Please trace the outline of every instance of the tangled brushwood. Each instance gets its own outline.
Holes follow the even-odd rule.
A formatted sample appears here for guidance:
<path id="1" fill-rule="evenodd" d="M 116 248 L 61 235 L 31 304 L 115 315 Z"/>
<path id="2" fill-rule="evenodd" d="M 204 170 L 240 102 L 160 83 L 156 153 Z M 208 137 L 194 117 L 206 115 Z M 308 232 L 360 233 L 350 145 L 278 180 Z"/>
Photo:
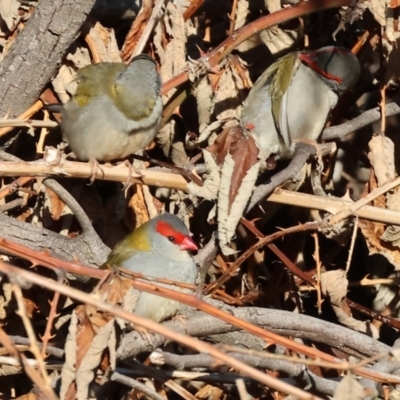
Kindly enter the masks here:
<path id="1" fill-rule="evenodd" d="M 399 4 L 393 2 L 336 0 L 283 1 L 237 0 L 0 0 L 0 399 L 177 399 L 350 400 L 399 398 L 400 262 L 399 94 L 400 63 Z"/>

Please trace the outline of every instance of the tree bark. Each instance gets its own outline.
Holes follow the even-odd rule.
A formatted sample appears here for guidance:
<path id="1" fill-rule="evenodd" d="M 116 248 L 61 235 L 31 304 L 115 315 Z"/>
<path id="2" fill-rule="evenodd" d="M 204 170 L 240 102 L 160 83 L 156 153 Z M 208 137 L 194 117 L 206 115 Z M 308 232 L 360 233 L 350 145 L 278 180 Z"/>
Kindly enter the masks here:
<path id="1" fill-rule="evenodd" d="M 95 0 L 41 0 L 26 26 L 18 36 L 0 66 L 0 117 L 7 115 L 11 117 L 16 117 L 32 105 L 37 99 L 50 79 L 55 73 L 66 51 L 77 35 L 82 24 L 86 19 L 93 5 Z"/>

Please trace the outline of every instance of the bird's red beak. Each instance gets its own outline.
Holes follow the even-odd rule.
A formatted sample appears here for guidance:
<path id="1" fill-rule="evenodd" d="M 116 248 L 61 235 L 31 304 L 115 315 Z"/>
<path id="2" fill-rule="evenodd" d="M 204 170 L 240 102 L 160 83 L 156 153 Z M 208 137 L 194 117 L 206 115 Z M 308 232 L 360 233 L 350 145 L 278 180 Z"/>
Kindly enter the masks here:
<path id="1" fill-rule="evenodd" d="M 189 236 L 185 236 L 181 243 L 179 244 L 179 248 L 182 250 L 191 250 L 195 251 L 199 249 L 198 248 L 196 244 L 194 242 Z"/>

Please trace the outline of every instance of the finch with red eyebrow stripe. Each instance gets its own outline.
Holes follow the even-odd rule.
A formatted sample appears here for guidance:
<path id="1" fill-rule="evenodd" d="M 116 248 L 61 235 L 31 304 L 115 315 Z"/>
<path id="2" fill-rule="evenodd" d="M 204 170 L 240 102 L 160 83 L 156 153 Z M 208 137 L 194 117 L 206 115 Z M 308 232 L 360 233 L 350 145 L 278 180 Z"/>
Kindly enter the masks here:
<path id="1" fill-rule="evenodd" d="M 134 272 L 139 273 L 149 277 L 170 279 L 181 283 L 195 284 L 197 277 L 197 266 L 188 250 L 197 250 L 198 248 L 192 239 L 186 226 L 180 219 L 172 214 L 165 213 L 150 220 L 136 229 L 115 246 L 102 268 L 113 267 L 122 267 Z M 161 322 L 178 314 L 183 305 L 175 301 L 136 290 L 135 302 L 132 306 L 131 311 L 138 315 L 152 320 L 156 322 Z M 190 290 L 164 284 L 156 284 L 183 292 L 190 292 Z"/>
<path id="2" fill-rule="evenodd" d="M 260 150 L 260 158 L 266 169 L 270 165 L 275 165 L 274 161 L 281 158 L 292 158 L 295 149 L 294 141 L 306 140 L 313 141 L 317 140 L 323 129 L 330 111 L 336 106 L 339 95 L 352 88 L 357 81 L 360 74 L 360 66 L 356 56 L 346 48 L 333 46 L 328 46 L 312 51 L 303 51 L 290 53 L 280 58 L 264 71 L 255 83 L 243 105 L 241 123 L 244 129 L 252 132 L 256 135 Z"/>

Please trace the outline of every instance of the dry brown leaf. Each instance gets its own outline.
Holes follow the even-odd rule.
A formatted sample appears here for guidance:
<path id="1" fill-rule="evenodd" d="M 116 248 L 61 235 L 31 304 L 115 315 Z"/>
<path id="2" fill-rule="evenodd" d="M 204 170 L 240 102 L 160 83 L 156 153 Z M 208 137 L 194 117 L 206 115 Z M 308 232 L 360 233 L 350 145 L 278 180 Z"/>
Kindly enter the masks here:
<path id="1" fill-rule="evenodd" d="M 241 28 L 245 25 L 249 11 L 249 1 L 247 0 L 238 0 L 237 3 L 236 17 L 233 30 L 235 31 Z"/>
<path id="2" fill-rule="evenodd" d="M 162 20 L 163 24 L 159 23 L 155 28 L 154 43 L 160 59 L 160 75 L 163 82 L 167 81 L 184 70 L 187 63 L 187 29 L 191 23 L 190 21 L 184 21 L 181 8 L 168 1 Z M 177 165 L 182 165 L 187 160 L 187 156 L 184 147 L 183 137 L 179 138 L 175 136 L 176 128 L 176 120 L 172 117 L 169 122 L 165 124 L 157 136 L 157 142 L 162 148 L 165 156 L 171 159 Z M 162 97 L 165 105 L 176 92 L 175 88 Z"/>
<path id="3" fill-rule="evenodd" d="M 277 26 L 264 30 L 259 33 L 259 36 L 264 43 L 268 48 L 272 54 L 275 54 L 286 49 L 290 48 L 297 39 L 298 35 L 298 32 L 294 30 L 286 31 Z M 276 12 L 282 9 L 281 1 L 275 0 L 265 0 L 266 6 L 270 14 L 271 13 Z M 299 26 L 300 30 L 301 28 L 300 24 Z"/>
<path id="4" fill-rule="evenodd" d="M 334 270 L 332 271 L 326 271 L 321 274 L 321 288 L 324 295 L 329 297 L 331 303 L 339 305 L 343 302 L 347 294 L 348 282 L 346 272 L 342 270 Z"/>
<path id="5" fill-rule="evenodd" d="M 114 319 L 110 317 L 108 323 L 103 323 L 101 327 L 97 326 L 95 330 L 92 324 L 93 318 L 87 318 L 86 312 L 91 310 L 86 306 L 79 306 L 74 312 L 71 320 L 66 347 L 66 361 L 62 370 L 62 380 L 60 394 L 60 399 L 71 398 L 75 398 L 79 400 L 87 400 L 89 385 L 93 381 L 95 371 L 99 366 L 104 355 L 105 350 L 108 349 L 110 339 L 115 346 L 115 334 Z M 99 317 L 95 321 L 99 323 Z"/>
<path id="6" fill-rule="evenodd" d="M 76 75 L 75 70 L 71 67 L 64 65 L 62 65 L 54 79 L 52 81 L 53 88 L 58 97 L 62 103 L 66 103 L 70 98 L 69 93 L 73 93 L 76 88 L 76 83 L 74 83 L 74 79 Z"/>
<path id="7" fill-rule="evenodd" d="M 334 395 L 333 400 L 349 400 L 347 399 L 356 400 L 361 400 L 367 397 L 367 396 L 362 386 L 355 378 L 349 370 L 347 375 L 341 380 L 336 390 Z"/>
<path id="8" fill-rule="evenodd" d="M 30 299 L 24 297 L 24 303 L 26 311 L 27 316 L 31 319 L 33 316 L 34 311 L 38 309 L 38 306 Z"/>
<path id="9" fill-rule="evenodd" d="M 180 72 L 182 72 L 186 66 L 187 55 L 186 51 L 187 35 L 186 28 L 189 22 L 184 21 L 181 10 L 176 6 L 170 2 L 168 2 L 163 18 L 164 32 L 161 24 L 157 24 L 154 41 L 160 60 L 160 75 L 163 82 L 167 81 Z M 170 98 L 175 91 L 171 91 L 169 94 Z M 168 40 L 163 34 L 163 33 L 168 35 Z"/>
<path id="10" fill-rule="evenodd" d="M 76 368 L 77 352 L 76 345 L 78 325 L 78 319 L 77 310 L 82 314 L 84 309 L 83 306 L 79 306 L 72 314 L 67 337 L 64 350 L 65 352 L 65 361 L 62 368 L 61 375 L 60 399 L 62 400 L 71 395 L 71 394 L 75 394 L 75 386 L 73 384 L 75 377 Z"/>
<path id="11" fill-rule="evenodd" d="M 95 289 L 94 295 L 99 296 L 104 301 L 110 304 L 117 305 L 123 304 L 127 293 L 131 287 L 129 279 L 124 278 L 117 275 L 111 274 L 109 278 L 102 283 L 101 287 Z M 91 305 L 85 305 L 85 312 L 88 320 L 89 320 L 94 333 L 96 333 L 114 317 L 111 315 L 102 311 Z"/>
<path id="12" fill-rule="evenodd" d="M 89 347 L 76 372 L 76 387 L 77 389 L 76 400 L 86 400 L 88 397 L 89 386 L 95 376 L 95 372 L 100 363 L 106 349 L 108 349 L 110 339 L 115 344 L 115 330 L 114 321 L 112 318 L 108 323 L 99 329 L 91 342 Z M 115 366 L 115 361 L 113 363 Z"/>
<path id="13" fill-rule="evenodd" d="M 134 309 L 140 294 L 137 290 L 133 290 L 130 283 L 130 280 L 115 274 L 111 274 L 109 278 L 102 283 L 101 287 L 95 289 L 95 293 L 100 296 L 103 300 L 110 304 L 122 306 L 125 310 L 131 311 Z M 99 328 L 103 327 L 106 323 L 115 318 L 111 315 L 91 306 L 87 306 L 87 314 L 90 315 L 90 319 L 93 325 L 93 329 L 97 332 Z M 125 328 L 125 321 L 117 318 L 116 321 L 122 328 Z"/>
<path id="14" fill-rule="evenodd" d="M 209 74 L 200 80 L 193 93 L 197 101 L 197 109 L 199 125 L 199 133 L 196 139 L 188 140 L 189 147 L 192 148 L 204 141 L 224 123 L 226 127 L 235 125 L 237 122 L 242 101 L 241 93 L 248 87 L 250 80 L 248 72 L 243 63 L 238 57 L 228 57 L 228 60 L 219 65 L 219 70 Z M 214 129 L 210 128 L 212 124 Z"/>
<path id="15" fill-rule="evenodd" d="M 88 349 L 89 348 L 95 334 L 93 326 L 87 314 L 86 307 L 84 306 L 78 306 L 75 311 L 77 318 L 76 344 L 76 356 L 75 369 L 79 368 L 80 364 Z"/>
<path id="16" fill-rule="evenodd" d="M 7 315 L 6 311 L 8 305 L 12 298 L 12 285 L 9 283 L 3 283 L 0 298 L 0 320 L 1 320 L 5 319 Z"/>
<path id="17" fill-rule="evenodd" d="M 20 16 L 18 10 L 21 5 L 21 3 L 16 0 L 0 0 L 0 15 L 2 20 L 5 24 L 8 30 L 11 31 L 15 30 L 16 25 L 20 20 Z M 0 24 L 0 35 L 4 37 L 9 32 L 4 32 L 1 28 L 3 28 L 2 24 Z"/>
<path id="18" fill-rule="evenodd" d="M 381 238 L 383 241 L 391 243 L 394 247 L 400 248 L 400 227 L 395 225 L 389 225 L 385 230 Z M 387 193 L 387 209 L 394 211 L 400 211 L 400 191 L 397 187 L 393 193 Z"/>
<path id="19" fill-rule="evenodd" d="M 397 85 L 399 81 L 400 77 L 400 73 L 398 68 L 400 61 L 400 48 L 399 50 L 400 42 L 400 32 L 394 28 L 394 18 L 388 18 L 388 27 L 386 31 L 388 36 L 388 40 L 390 40 L 391 44 L 386 46 L 390 53 L 387 59 L 384 78 L 383 83 L 387 85 Z"/>
<path id="20" fill-rule="evenodd" d="M 135 227 L 138 227 L 149 220 L 149 214 L 145 202 L 142 188 L 137 185 L 137 189 L 134 195 L 130 198 L 128 206 L 132 211 L 132 212 L 135 217 Z"/>
<path id="21" fill-rule="evenodd" d="M 217 164 L 212 154 L 207 150 L 202 151 L 206 167 L 207 167 L 207 177 L 203 183 L 203 186 L 198 186 L 193 182 L 189 182 L 187 186 L 190 193 L 194 196 L 200 197 L 209 200 L 214 200 L 217 198 L 220 181 L 220 168 Z"/>
<path id="22" fill-rule="evenodd" d="M 67 54 L 66 58 L 69 62 L 62 65 L 58 71 L 57 75 L 53 78 L 52 82 L 53 88 L 61 102 L 64 103 L 68 101 L 70 97 L 75 91 L 77 86 L 76 77 L 76 71 L 79 69 L 91 64 L 91 57 L 87 48 L 83 47 L 73 47 L 73 51 L 71 51 Z"/>
<path id="23" fill-rule="evenodd" d="M 394 152 L 394 144 L 392 140 L 386 136 L 378 135 L 372 138 L 369 143 L 369 150 L 368 157 L 374 170 L 375 175 L 377 179 L 378 186 L 381 186 L 390 181 L 394 179 L 396 175 L 395 167 Z"/>
<path id="24" fill-rule="evenodd" d="M 103 27 L 98 21 L 90 30 L 88 36 L 87 41 L 89 45 L 92 52 L 93 58 L 97 62 L 120 62 L 122 61 L 116 39 L 114 30 Z"/>
<path id="25" fill-rule="evenodd" d="M 83 63 L 79 63 L 80 66 L 75 68 L 66 65 L 62 65 L 59 70 L 56 76 L 52 81 L 53 88 L 59 99 L 64 103 L 68 101 L 70 97 L 75 91 L 77 86 L 77 82 L 75 80 L 76 74 L 76 70 L 82 67 L 90 64 L 90 59 L 88 51 L 82 50 L 87 56 L 87 61 L 84 66 Z"/>
<path id="26" fill-rule="evenodd" d="M 30 219 L 33 213 L 33 212 L 32 208 L 27 208 L 21 213 L 17 216 L 17 220 L 25 222 L 29 219 Z"/>
<path id="27" fill-rule="evenodd" d="M 215 92 L 220 88 L 220 84 L 221 78 L 223 71 L 219 70 L 218 72 L 214 73 L 210 73 L 208 76 L 209 82 L 212 90 Z"/>
<path id="28" fill-rule="evenodd" d="M 368 8 L 365 2 L 359 1 L 356 4 L 356 2 L 350 7 L 341 7 L 339 10 L 340 19 L 339 23 L 337 27 L 332 35 L 333 39 L 336 40 L 336 36 L 340 31 L 344 31 L 346 24 L 351 24 L 355 21 L 362 19 L 364 11 Z"/>
<path id="29" fill-rule="evenodd" d="M 128 61 L 130 57 L 139 41 L 142 34 L 151 15 L 153 6 L 153 0 L 143 0 L 141 9 L 138 15 L 135 19 L 127 36 L 124 45 L 121 56 L 124 61 Z"/>
<path id="30" fill-rule="evenodd" d="M 230 147 L 235 139 L 239 138 L 241 134 L 236 131 L 232 132 L 235 134 L 230 134 L 231 130 L 230 128 L 225 128 L 218 136 L 212 145 L 208 146 L 207 151 L 211 153 L 214 157 L 218 165 L 222 165 L 223 162 L 228 153 Z"/>
<path id="31" fill-rule="evenodd" d="M 55 221 L 59 220 L 62 214 L 65 204 L 57 194 L 50 189 L 46 187 L 45 189 L 47 196 L 49 208 L 52 217 Z"/>
<path id="32" fill-rule="evenodd" d="M 199 127 L 199 132 L 201 136 L 202 131 L 206 129 L 211 121 L 211 119 L 214 103 L 213 101 L 214 93 L 208 79 L 208 76 L 204 76 L 198 83 L 193 91 L 193 95 L 195 96 L 197 103 L 197 108 Z"/>
<path id="33" fill-rule="evenodd" d="M 38 399 L 37 395 L 33 393 L 29 392 L 31 393 L 28 393 L 24 395 L 18 397 L 14 400 L 34 400 Z"/>
<path id="34" fill-rule="evenodd" d="M 387 1 L 385 0 L 370 0 L 365 2 L 365 3 L 377 22 L 382 26 L 386 26 L 386 11 Z"/>
<path id="35" fill-rule="evenodd" d="M 22 369 L 22 367 L 3 364 L 3 365 L 0 366 L 0 376 L 4 376 L 15 375 L 21 373 Z M 1 396 L 1 391 L 0 394 Z"/>
<path id="36" fill-rule="evenodd" d="M 233 78 L 239 90 L 245 89 L 249 89 L 253 86 L 249 74 L 249 70 L 244 62 L 239 56 L 235 55 L 231 55 L 229 58 L 231 62 L 231 67 L 233 75 Z"/>
<path id="37" fill-rule="evenodd" d="M 250 81 L 247 69 L 239 57 L 232 56 L 227 59 L 226 67 L 221 70 L 218 88 L 215 91 L 213 87 L 214 94 L 213 99 L 214 108 L 213 112 L 216 119 L 223 121 L 228 121 L 229 126 L 235 125 L 239 119 L 239 115 L 243 99 L 242 94 L 247 87 Z M 241 74 L 237 74 L 239 70 Z M 213 76 L 214 74 L 209 75 Z"/>
<path id="38" fill-rule="evenodd" d="M 398 318 L 400 314 L 400 306 L 398 289 L 398 285 L 393 285 L 376 284 L 374 287 L 376 291 L 376 294 L 373 300 L 372 307 L 373 310 L 382 313 L 385 315 L 390 315 L 396 318 Z M 396 278 L 395 273 L 390 275 L 384 275 L 385 278 Z M 378 274 L 371 275 L 374 277 L 379 277 L 383 276 Z"/>
<path id="39" fill-rule="evenodd" d="M 121 305 L 127 292 L 131 288 L 130 280 L 122 277 L 118 275 L 112 275 L 101 287 L 99 290 L 99 293 L 101 296 L 107 303 L 115 305 Z"/>
<path id="40" fill-rule="evenodd" d="M 196 398 L 203 399 L 208 399 L 217 400 L 223 396 L 224 396 L 224 394 L 223 390 L 215 386 L 208 384 L 207 384 L 198 391 L 195 395 Z"/>
<path id="41" fill-rule="evenodd" d="M 70 325 L 66 348 L 66 360 L 62 372 L 62 382 L 60 396 L 62 399 L 74 396 L 79 400 L 87 398 L 89 384 L 93 380 L 95 371 L 99 366 L 105 363 L 115 366 L 116 359 L 115 356 L 116 339 L 115 334 L 115 320 L 114 316 L 97 309 L 95 306 L 87 305 L 78 306 L 74 312 Z M 118 276 L 110 275 L 110 277 L 95 291 L 93 295 L 99 296 L 102 300 L 114 305 L 123 304 L 129 296 L 130 288 L 129 280 Z M 104 352 L 108 349 L 108 355 Z M 71 394 L 76 390 L 76 394 Z M 71 384 L 75 382 L 75 386 Z"/>
<path id="42" fill-rule="evenodd" d="M 251 195 L 259 172 L 260 164 L 258 157 L 259 151 L 253 137 L 246 135 L 240 125 L 229 129 L 225 129 L 218 139 L 213 145 L 207 148 L 213 154 L 218 163 L 222 163 L 220 180 L 218 194 L 218 233 L 221 248 L 224 254 L 232 254 L 233 250 L 228 245 L 233 236 L 244 209 Z"/>
<path id="43" fill-rule="evenodd" d="M 227 128 L 219 135 L 214 144 L 208 147 L 207 149 L 214 157 L 219 165 L 223 165 L 224 161 L 229 153 L 232 157 L 235 165 L 230 185 L 229 196 L 229 207 L 230 207 L 235 198 L 236 197 L 242 181 L 247 172 L 252 166 L 258 162 L 258 155 L 259 151 L 253 138 L 246 135 L 240 126 L 237 126 L 233 128 Z"/>
<path id="44" fill-rule="evenodd" d="M 321 287 L 323 294 L 329 298 L 332 308 L 341 324 L 357 331 L 365 333 L 371 333 L 372 337 L 377 338 L 379 337 L 379 333 L 375 327 L 367 322 L 358 320 L 353 317 L 349 308 L 345 300 L 347 294 L 348 282 L 345 271 L 341 270 L 334 270 L 321 273 Z"/>
<path id="45" fill-rule="evenodd" d="M 365 238 L 370 254 L 380 254 L 387 258 L 390 263 L 394 266 L 395 270 L 400 270 L 400 249 L 389 242 L 384 241 L 382 238 L 387 227 L 385 224 L 372 221 L 360 220 L 359 223 L 360 228 Z M 369 184 L 365 188 L 362 197 L 366 196 L 370 192 L 377 187 L 376 178 L 372 172 Z M 386 196 L 383 195 L 373 200 L 372 205 L 376 207 L 387 208 L 387 201 Z M 394 235 L 391 239 L 395 239 Z M 390 236 L 390 229 L 389 234 Z"/>

